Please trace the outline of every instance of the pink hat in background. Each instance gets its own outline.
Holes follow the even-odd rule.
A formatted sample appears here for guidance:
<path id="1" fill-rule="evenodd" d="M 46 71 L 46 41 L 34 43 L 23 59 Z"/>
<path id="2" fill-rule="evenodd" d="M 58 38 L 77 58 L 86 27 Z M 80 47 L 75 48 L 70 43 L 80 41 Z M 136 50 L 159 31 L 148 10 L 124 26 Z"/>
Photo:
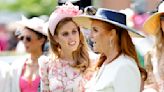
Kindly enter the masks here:
<path id="1" fill-rule="evenodd" d="M 54 35 L 54 32 L 58 23 L 63 19 L 67 17 L 76 17 L 78 15 L 82 14 L 82 12 L 83 11 L 79 10 L 79 6 L 75 6 L 70 2 L 66 2 L 65 4 L 61 6 L 57 6 L 57 8 L 50 16 L 48 23 L 48 27 L 50 31 L 51 35 Z"/>

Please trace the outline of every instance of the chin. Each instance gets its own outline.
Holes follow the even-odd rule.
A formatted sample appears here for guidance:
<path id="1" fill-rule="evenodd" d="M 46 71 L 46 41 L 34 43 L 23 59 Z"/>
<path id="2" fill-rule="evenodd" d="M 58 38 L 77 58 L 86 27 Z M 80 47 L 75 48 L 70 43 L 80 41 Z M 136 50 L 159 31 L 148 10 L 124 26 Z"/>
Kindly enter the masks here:
<path id="1" fill-rule="evenodd" d="M 94 52 L 97 52 L 97 49 L 93 47 L 94 48 L 92 48 Z"/>
<path id="2" fill-rule="evenodd" d="M 73 51 L 73 52 L 77 50 L 77 48 L 75 47 L 71 48 L 68 49 L 72 51 Z"/>
<path id="3" fill-rule="evenodd" d="M 26 50 L 27 53 L 30 53 L 30 51 Z"/>
<path id="4" fill-rule="evenodd" d="M 93 47 L 93 52 L 99 54 L 100 54 L 100 51 L 94 48 Z"/>

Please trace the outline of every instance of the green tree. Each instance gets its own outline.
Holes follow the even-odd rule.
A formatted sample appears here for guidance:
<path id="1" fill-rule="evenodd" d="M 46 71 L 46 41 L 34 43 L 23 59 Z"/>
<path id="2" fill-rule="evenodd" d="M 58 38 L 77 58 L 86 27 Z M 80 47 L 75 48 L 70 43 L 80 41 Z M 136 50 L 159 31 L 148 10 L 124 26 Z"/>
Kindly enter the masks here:
<path id="1" fill-rule="evenodd" d="M 32 16 L 47 15 L 51 14 L 55 8 L 56 4 L 57 6 L 57 1 L 55 0 L 14 0 L 16 1 L 12 0 L 0 0 L 0 10 L 5 10 L 15 12 L 21 12 L 26 15 L 30 17 Z"/>

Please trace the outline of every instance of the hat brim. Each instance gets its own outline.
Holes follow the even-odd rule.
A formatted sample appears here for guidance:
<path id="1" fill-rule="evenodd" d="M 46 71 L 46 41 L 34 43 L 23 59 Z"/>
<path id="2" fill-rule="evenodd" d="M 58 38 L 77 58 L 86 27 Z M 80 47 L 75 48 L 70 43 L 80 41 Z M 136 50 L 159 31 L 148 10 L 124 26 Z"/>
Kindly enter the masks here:
<path id="1" fill-rule="evenodd" d="M 155 35 L 156 34 L 158 29 L 159 29 L 160 25 L 160 15 L 163 14 L 164 14 L 164 12 L 159 12 L 155 13 L 147 19 L 143 25 L 144 31 L 149 34 L 151 35 Z"/>
<path id="2" fill-rule="evenodd" d="M 38 27 L 34 27 L 37 26 L 27 21 L 20 21 L 16 23 L 20 28 L 24 28 L 25 27 L 29 28 L 38 33 L 40 33 L 45 36 L 47 36 L 47 34 L 45 30 L 44 31 L 42 27 L 45 25 L 43 25 L 41 26 L 37 28 Z"/>
<path id="3" fill-rule="evenodd" d="M 108 23 L 113 24 L 117 26 L 127 30 L 131 37 L 144 37 L 144 35 L 140 33 L 139 33 L 134 29 L 128 27 L 122 24 L 116 22 L 101 18 L 101 17 L 86 15 L 82 15 L 74 17 L 73 16 L 73 20 L 80 26 L 81 26 L 85 28 L 89 28 L 90 30 L 91 26 L 91 19 L 93 19 L 103 21 Z"/>

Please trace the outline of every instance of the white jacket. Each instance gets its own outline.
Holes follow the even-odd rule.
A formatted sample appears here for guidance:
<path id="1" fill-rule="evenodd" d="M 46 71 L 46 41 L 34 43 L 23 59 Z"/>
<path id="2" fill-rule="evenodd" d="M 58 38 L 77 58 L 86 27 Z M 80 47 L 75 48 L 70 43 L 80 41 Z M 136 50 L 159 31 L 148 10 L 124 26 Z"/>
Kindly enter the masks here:
<path id="1" fill-rule="evenodd" d="M 10 75 L 9 70 L 10 72 L 10 66 L 8 64 L 3 62 L 4 61 L 0 61 L 0 92 L 10 92 Z"/>
<path id="2" fill-rule="evenodd" d="M 86 92 L 140 92 L 141 78 L 140 72 L 135 62 L 132 58 L 129 57 L 124 55 L 120 55 L 119 57 L 110 63 L 106 65 L 102 65 L 102 66 L 98 72 L 94 76 L 85 86 Z"/>
<path id="3" fill-rule="evenodd" d="M 20 89 L 19 83 L 19 79 L 21 75 L 24 64 L 27 58 L 28 57 L 25 57 L 23 58 L 13 62 L 11 66 L 11 72 L 10 70 L 11 74 L 11 92 L 21 92 Z"/>

